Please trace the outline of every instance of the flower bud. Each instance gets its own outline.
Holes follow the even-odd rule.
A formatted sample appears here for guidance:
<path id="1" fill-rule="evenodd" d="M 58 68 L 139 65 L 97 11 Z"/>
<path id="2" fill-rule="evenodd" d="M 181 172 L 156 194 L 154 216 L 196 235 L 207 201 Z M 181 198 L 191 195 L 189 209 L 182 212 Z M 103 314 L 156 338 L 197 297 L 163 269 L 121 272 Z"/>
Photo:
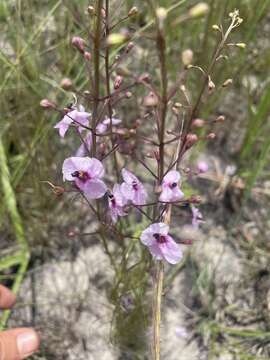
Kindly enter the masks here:
<path id="1" fill-rule="evenodd" d="M 107 38 L 107 43 L 109 46 L 116 45 L 120 45 L 126 41 L 127 37 L 125 34 L 119 33 L 111 33 Z"/>
<path id="2" fill-rule="evenodd" d="M 72 88 L 73 84 L 71 80 L 72 79 L 67 78 L 63 78 L 60 84 L 61 88 L 65 89 L 63 90 L 68 90 Z"/>
<path id="3" fill-rule="evenodd" d="M 89 14 L 90 15 L 94 15 L 95 11 L 94 7 L 92 6 L 88 6 L 87 11 Z"/>
<path id="4" fill-rule="evenodd" d="M 53 189 L 54 194 L 57 196 L 59 196 L 64 195 L 62 194 L 66 191 L 65 190 L 63 187 L 59 186 L 54 186 Z"/>
<path id="5" fill-rule="evenodd" d="M 204 126 L 205 125 L 205 121 L 202 119 L 196 118 L 198 119 L 194 119 L 192 122 L 192 126 L 198 128 L 200 128 Z"/>
<path id="6" fill-rule="evenodd" d="M 106 17 L 106 12 L 104 8 L 101 8 L 101 15 L 104 20 Z"/>
<path id="7" fill-rule="evenodd" d="M 42 99 L 40 102 L 40 106 L 44 108 L 51 109 L 49 108 L 53 109 L 57 106 L 54 103 L 47 99 Z"/>
<path id="8" fill-rule="evenodd" d="M 128 13 L 128 17 L 131 17 L 138 14 L 138 8 L 135 6 L 131 8 Z"/>
<path id="9" fill-rule="evenodd" d="M 184 66 L 186 67 L 192 64 L 193 58 L 193 51 L 191 49 L 187 49 L 182 52 L 182 61 Z"/>
<path id="10" fill-rule="evenodd" d="M 212 29 L 216 31 L 220 31 L 220 27 L 216 24 L 214 24 L 213 26 L 212 24 Z"/>
<path id="11" fill-rule="evenodd" d="M 159 7 L 158 9 L 157 7 L 156 13 L 157 17 L 160 22 L 164 22 L 165 18 L 166 20 L 167 14 L 167 10 L 165 8 L 161 7 Z"/>
<path id="12" fill-rule="evenodd" d="M 216 138 L 216 134 L 214 133 L 210 133 L 207 135 L 207 139 L 212 140 Z"/>
<path id="13" fill-rule="evenodd" d="M 245 49 L 246 48 L 246 44 L 244 43 L 237 43 L 234 45 L 240 48 Z"/>
<path id="14" fill-rule="evenodd" d="M 190 9 L 188 14 L 189 14 L 190 17 L 195 18 L 203 16 L 207 14 L 209 10 L 209 5 L 205 2 L 201 2 L 197 4 Z"/>
<path id="15" fill-rule="evenodd" d="M 152 92 L 150 92 L 149 95 L 148 95 L 145 97 L 143 102 L 144 106 L 148 107 L 152 107 L 157 106 L 158 102 L 158 99 L 156 95 Z"/>
<path id="16" fill-rule="evenodd" d="M 222 87 L 226 87 L 232 84 L 233 82 L 233 80 L 231 79 L 227 79 L 222 85 Z"/>
<path id="17" fill-rule="evenodd" d="M 116 77 L 114 81 L 114 88 L 115 90 L 119 89 L 123 81 L 123 77 L 119 75 L 117 76 Z"/>
<path id="18" fill-rule="evenodd" d="M 132 97 L 132 93 L 129 91 L 128 91 L 125 93 L 125 97 L 128 99 Z"/>
<path id="19" fill-rule="evenodd" d="M 197 164 L 197 169 L 199 173 L 204 173 L 208 171 L 209 169 L 209 168 L 208 164 L 204 161 L 199 161 Z"/>
<path id="20" fill-rule="evenodd" d="M 86 61 L 90 61 L 92 57 L 91 53 L 87 51 L 84 52 L 84 57 Z"/>
<path id="21" fill-rule="evenodd" d="M 77 48 L 81 53 L 84 53 L 85 48 L 86 44 L 85 40 L 80 37 L 76 36 L 73 37 L 71 42 L 73 46 Z"/>
<path id="22" fill-rule="evenodd" d="M 209 92 L 211 92 L 215 89 L 215 85 L 213 81 L 209 78 L 208 84 L 208 88 Z"/>
<path id="23" fill-rule="evenodd" d="M 198 140 L 198 136 L 196 134 L 190 133 L 186 135 L 186 145 L 189 147 L 193 146 Z"/>
<path id="24" fill-rule="evenodd" d="M 222 115 L 218 116 L 215 120 L 215 122 L 224 122 L 225 120 L 225 116 Z"/>
<path id="25" fill-rule="evenodd" d="M 134 43 L 133 42 L 129 42 L 127 46 L 125 51 L 127 52 L 125 53 L 129 53 L 132 49 L 134 47 Z"/>

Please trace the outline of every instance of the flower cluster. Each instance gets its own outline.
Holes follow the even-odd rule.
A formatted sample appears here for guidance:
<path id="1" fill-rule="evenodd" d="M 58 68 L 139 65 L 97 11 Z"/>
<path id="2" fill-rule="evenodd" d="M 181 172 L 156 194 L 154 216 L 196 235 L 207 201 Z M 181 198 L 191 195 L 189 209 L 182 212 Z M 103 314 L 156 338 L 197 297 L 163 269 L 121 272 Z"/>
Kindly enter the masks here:
<path id="1" fill-rule="evenodd" d="M 82 105 L 77 108 L 72 108 L 65 115 L 61 121 L 56 124 L 55 128 L 59 130 L 59 136 L 64 137 L 70 126 L 75 127 L 80 134 L 85 130 L 86 133 L 82 139 L 82 143 L 78 149 L 75 156 L 65 159 L 62 169 L 63 175 L 63 180 L 71 181 L 75 186 L 88 200 L 97 199 L 107 196 L 108 212 L 113 223 L 117 222 L 118 218 L 128 214 L 128 203 L 138 208 L 145 205 L 148 195 L 144 185 L 141 182 L 134 174 L 125 168 L 122 169 L 121 173 L 123 180 L 122 184 L 115 183 L 110 190 L 103 180 L 105 174 L 105 170 L 101 161 L 96 158 L 86 156 L 91 152 L 93 132 L 89 126 L 91 117 L 91 113 L 86 112 Z M 165 260 L 174 265 L 182 259 L 182 253 L 180 247 L 169 234 L 169 226 L 161 222 L 152 224 L 143 231 L 140 238 L 142 243 L 147 246 L 153 257 L 157 260 Z M 172 203 L 180 201 L 184 198 L 184 194 L 180 188 L 181 174 L 175 170 L 171 170 L 163 177 L 159 199 L 159 203 Z M 119 124 L 122 120 L 115 118 L 106 118 L 96 126 L 96 134 L 105 134 L 111 124 L 114 126 Z M 194 206 L 192 206 L 192 224 L 196 229 L 202 221 L 202 216 L 199 210 Z"/>

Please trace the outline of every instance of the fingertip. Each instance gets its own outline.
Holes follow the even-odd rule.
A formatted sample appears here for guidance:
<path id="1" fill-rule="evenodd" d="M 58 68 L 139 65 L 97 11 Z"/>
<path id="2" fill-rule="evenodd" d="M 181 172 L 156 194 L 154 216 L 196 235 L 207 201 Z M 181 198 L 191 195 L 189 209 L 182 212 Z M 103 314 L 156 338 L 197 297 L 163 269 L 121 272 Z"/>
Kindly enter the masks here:
<path id="1" fill-rule="evenodd" d="M 9 289 L 2 285 L 0 285 L 0 308 L 2 309 L 6 309 L 10 308 L 14 305 L 16 301 L 16 297 Z"/>

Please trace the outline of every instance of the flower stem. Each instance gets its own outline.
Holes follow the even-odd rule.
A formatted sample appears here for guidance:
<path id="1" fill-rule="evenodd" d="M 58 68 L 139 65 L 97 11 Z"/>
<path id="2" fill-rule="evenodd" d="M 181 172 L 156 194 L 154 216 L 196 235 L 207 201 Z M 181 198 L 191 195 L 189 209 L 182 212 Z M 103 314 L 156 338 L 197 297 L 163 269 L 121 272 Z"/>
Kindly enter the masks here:
<path id="1" fill-rule="evenodd" d="M 95 8 L 96 18 L 94 26 L 94 47 L 93 51 L 94 73 L 94 87 L 93 91 L 94 95 L 93 110 L 93 129 L 92 136 L 93 140 L 92 151 L 94 157 L 96 154 L 96 130 L 98 114 L 99 97 L 100 89 L 100 43 L 102 20 L 101 10 L 103 1 L 101 0 L 96 0 Z"/>
<path id="2" fill-rule="evenodd" d="M 163 290 L 164 270 L 164 265 L 162 261 L 159 261 L 157 264 L 154 295 L 153 318 L 154 331 L 153 352 L 153 358 L 156 360 L 160 360 L 160 334 L 161 316 L 161 312 L 162 294 Z"/>

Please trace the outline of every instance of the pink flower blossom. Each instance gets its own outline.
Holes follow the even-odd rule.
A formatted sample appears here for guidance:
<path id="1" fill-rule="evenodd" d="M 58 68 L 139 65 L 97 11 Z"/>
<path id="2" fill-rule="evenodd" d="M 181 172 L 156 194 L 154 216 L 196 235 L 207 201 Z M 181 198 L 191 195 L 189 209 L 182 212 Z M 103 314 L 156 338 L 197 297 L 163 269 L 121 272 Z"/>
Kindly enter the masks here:
<path id="1" fill-rule="evenodd" d="M 70 157 L 64 161 L 62 170 L 63 174 L 63 180 L 74 181 L 77 187 L 84 193 L 87 198 L 92 199 L 96 199 L 100 198 L 104 195 L 107 190 L 105 183 L 101 179 L 104 174 L 104 169 L 102 163 L 98 160 L 94 158 L 84 157 Z"/>
<path id="2" fill-rule="evenodd" d="M 84 111 L 84 108 L 81 104 L 78 111 L 76 108 L 72 110 L 65 115 L 61 121 L 57 123 L 54 127 L 55 128 L 59 130 L 59 136 L 64 137 L 70 125 L 73 124 L 78 127 L 78 129 L 81 133 L 83 129 L 84 131 L 84 126 L 88 126 L 89 124 L 89 118 L 91 114 L 87 112 Z M 84 125 L 82 126 L 79 126 L 78 124 Z"/>
<path id="3" fill-rule="evenodd" d="M 169 226 L 164 223 L 154 223 L 147 228 L 143 231 L 140 238 L 142 243 L 148 247 L 150 252 L 156 260 L 160 260 L 164 260 L 163 259 L 172 264 L 176 264 L 181 260 L 182 256 L 182 252 L 179 246 L 170 235 L 168 235 L 169 230 Z"/>
<path id="4" fill-rule="evenodd" d="M 121 121 L 121 120 L 116 118 L 112 118 L 110 121 L 110 118 L 106 117 L 102 122 L 97 125 L 96 130 L 97 134 L 101 134 L 105 133 L 110 126 L 110 123 L 112 119 L 112 125 L 116 125 L 122 122 Z"/>
<path id="5" fill-rule="evenodd" d="M 84 139 L 84 142 L 81 144 L 76 153 L 76 156 L 85 156 L 89 154 L 92 146 L 92 133 L 90 130 Z M 110 125 L 110 119 L 108 118 L 107 117 L 104 121 L 97 125 L 96 129 L 96 133 L 98 134 L 102 134 L 105 133 Z M 116 125 L 120 123 L 121 121 L 120 119 L 112 118 L 112 125 Z M 96 139 L 99 140 L 99 139 L 100 138 Z"/>
<path id="6" fill-rule="evenodd" d="M 192 216 L 192 224 L 193 228 L 198 229 L 200 223 L 201 223 L 205 222 L 202 220 L 203 218 L 202 214 L 199 209 L 194 206 L 191 206 Z"/>
<path id="7" fill-rule="evenodd" d="M 208 171 L 209 167 L 207 163 L 208 162 L 203 161 L 199 161 L 197 164 L 197 169 L 199 173 L 204 173 Z"/>
<path id="8" fill-rule="evenodd" d="M 108 200 L 110 213 L 113 223 L 116 223 L 119 215 L 119 217 L 124 216 L 128 214 L 124 211 L 124 207 L 127 203 L 127 200 L 123 195 L 119 184 L 115 184 L 112 191 L 108 195 Z"/>
<path id="9" fill-rule="evenodd" d="M 75 157 L 81 157 L 86 156 L 90 153 L 92 146 L 92 133 L 90 130 L 84 139 L 82 143 L 77 150 L 75 155 L 77 156 Z"/>
<path id="10" fill-rule="evenodd" d="M 167 173 L 163 179 L 162 184 L 162 191 L 159 198 L 159 201 L 166 202 L 173 202 L 181 200 L 184 196 L 184 193 L 179 189 L 178 184 L 181 178 L 180 173 L 174 170 L 172 170 Z"/>
<path id="11" fill-rule="evenodd" d="M 121 184 L 121 191 L 123 195 L 126 199 L 131 200 L 132 203 L 136 205 L 144 205 L 146 201 L 147 197 L 147 194 L 145 189 L 143 185 L 136 176 L 129 171 L 124 168 L 123 168 L 121 173 L 124 180 L 124 183 Z"/>

